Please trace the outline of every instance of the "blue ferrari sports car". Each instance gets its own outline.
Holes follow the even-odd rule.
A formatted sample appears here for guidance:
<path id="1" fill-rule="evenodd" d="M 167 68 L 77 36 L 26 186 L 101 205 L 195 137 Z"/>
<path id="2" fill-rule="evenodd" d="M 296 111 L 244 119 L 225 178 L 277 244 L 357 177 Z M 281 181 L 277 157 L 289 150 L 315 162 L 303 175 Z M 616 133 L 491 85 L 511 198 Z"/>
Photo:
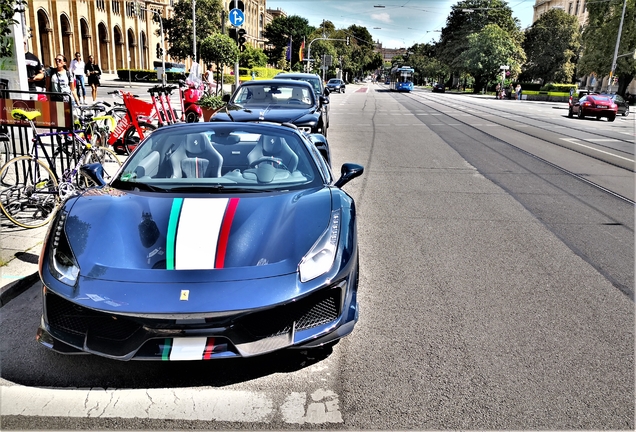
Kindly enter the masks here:
<path id="1" fill-rule="evenodd" d="M 364 172 L 361 165 L 343 163 L 339 179 L 335 177 L 309 136 L 290 125 L 223 122 L 182 124 L 161 128 L 145 139 L 107 184 L 102 178 L 100 164 L 84 166 L 83 173 L 99 185 L 67 200 L 51 221 L 40 259 L 40 274 L 43 284 L 43 314 L 36 340 L 54 351 L 70 354 L 89 353 L 120 360 L 202 360 L 233 357 L 249 357 L 289 348 L 314 348 L 334 342 L 352 332 L 358 317 L 358 252 L 355 203 L 341 187 Z"/>

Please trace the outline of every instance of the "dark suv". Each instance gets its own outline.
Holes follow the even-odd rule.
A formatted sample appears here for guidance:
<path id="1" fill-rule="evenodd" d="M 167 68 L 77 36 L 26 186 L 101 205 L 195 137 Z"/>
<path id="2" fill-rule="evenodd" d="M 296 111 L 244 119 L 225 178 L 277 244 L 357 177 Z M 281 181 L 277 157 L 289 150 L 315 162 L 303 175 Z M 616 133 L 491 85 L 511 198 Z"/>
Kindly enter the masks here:
<path id="1" fill-rule="evenodd" d="M 317 74 L 305 73 L 287 73 L 281 72 L 274 77 L 274 79 L 286 79 L 306 81 L 311 84 L 316 95 L 316 99 L 320 101 L 322 95 L 328 98 L 330 92 L 324 87 L 322 79 Z M 321 103 L 321 108 L 324 112 L 326 123 L 326 128 L 329 128 L 329 107 L 328 103 L 324 104 Z"/>

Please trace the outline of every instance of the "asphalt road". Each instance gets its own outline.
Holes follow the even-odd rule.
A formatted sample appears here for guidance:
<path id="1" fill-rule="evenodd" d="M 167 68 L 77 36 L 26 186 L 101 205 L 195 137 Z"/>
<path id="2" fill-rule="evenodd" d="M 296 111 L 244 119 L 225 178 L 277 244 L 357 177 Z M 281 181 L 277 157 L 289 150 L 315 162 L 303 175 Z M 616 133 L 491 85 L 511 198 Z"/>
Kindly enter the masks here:
<path id="1" fill-rule="evenodd" d="M 330 138 L 334 172 L 346 161 L 365 165 L 364 175 L 344 187 L 356 200 L 359 216 L 361 316 L 354 332 L 330 350 L 320 353 L 283 353 L 254 359 L 187 363 L 120 363 L 91 356 L 60 356 L 48 352 L 33 340 L 41 309 L 38 285 L 3 307 L 0 317 L 1 392 L 0 410 L 3 429 L 87 429 L 91 428 L 168 429 L 510 429 L 634 429 L 634 314 L 633 291 L 634 233 L 633 172 L 555 144 L 567 136 L 588 144 L 612 146 L 603 151 L 629 159 L 619 139 L 633 133 L 633 116 L 613 123 L 567 119 L 560 110 L 544 105 L 511 101 L 481 100 L 422 92 L 396 94 L 371 86 L 348 86 L 346 94 L 332 94 Z"/>

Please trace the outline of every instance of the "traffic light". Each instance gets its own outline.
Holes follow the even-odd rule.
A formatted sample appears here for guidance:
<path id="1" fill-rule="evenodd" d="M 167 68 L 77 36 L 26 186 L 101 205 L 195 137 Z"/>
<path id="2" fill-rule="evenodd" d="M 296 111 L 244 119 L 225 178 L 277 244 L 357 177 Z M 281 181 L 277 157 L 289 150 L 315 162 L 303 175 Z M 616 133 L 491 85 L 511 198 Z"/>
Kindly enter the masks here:
<path id="1" fill-rule="evenodd" d="M 163 49 L 160 45 L 160 43 L 157 43 L 156 50 L 156 54 L 157 58 L 162 58 L 163 54 Z"/>
<path id="2" fill-rule="evenodd" d="M 237 33 L 238 35 L 237 41 L 239 48 L 240 51 L 242 52 L 246 49 L 244 45 L 247 40 L 246 37 L 246 30 L 242 28 L 240 29 L 239 29 Z"/>
<path id="3" fill-rule="evenodd" d="M 346 36 L 346 45 L 349 46 L 350 44 L 350 36 Z"/>
<path id="4" fill-rule="evenodd" d="M 228 30 L 228 36 L 235 41 L 237 40 L 237 29 L 234 27 L 230 27 Z"/>

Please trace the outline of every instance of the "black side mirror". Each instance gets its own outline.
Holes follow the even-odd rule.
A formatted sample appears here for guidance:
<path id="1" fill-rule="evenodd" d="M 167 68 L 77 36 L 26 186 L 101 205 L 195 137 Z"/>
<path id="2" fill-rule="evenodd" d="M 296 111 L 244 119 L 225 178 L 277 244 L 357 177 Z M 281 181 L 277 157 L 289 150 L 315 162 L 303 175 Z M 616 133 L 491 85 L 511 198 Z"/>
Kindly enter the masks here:
<path id="1" fill-rule="evenodd" d="M 362 175 L 364 171 L 364 167 L 360 165 L 351 163 L 344 163 L 341 168 L 341 177 L 336 181 L 334 185 L 339 188 L 343 187 L 347 183 L 353 179 Z"/>
<path id="2" fill-rule="evenodd" d="M 93 163 L 91 164 L 87 164 L 80 167 L 80 171 L 81 175 L 85 176 L 98 186 L 103 186 L 107 184 L 106 180 L 103 177 L 104 169 L 101 163 Z"/>
<path id="3" fill-rule="evenodd" d="M 230 94 L 224 94 L 222 97 L 222 101 L 226 103 L 228 103 L 230 100 Z"/>
<path id="4" fill-rule="evenodd" d="M 320 100 L 321 104 L 329 104 L 330 101 L 328 97 L 324 96 L 320 96 Z"/>
<path id="5" fill-rule="evenodd" d="M 327 88 L 325 88 L 323 94 L 325 96 L 329 96 L 330 94 L 330 90 Z"/>

